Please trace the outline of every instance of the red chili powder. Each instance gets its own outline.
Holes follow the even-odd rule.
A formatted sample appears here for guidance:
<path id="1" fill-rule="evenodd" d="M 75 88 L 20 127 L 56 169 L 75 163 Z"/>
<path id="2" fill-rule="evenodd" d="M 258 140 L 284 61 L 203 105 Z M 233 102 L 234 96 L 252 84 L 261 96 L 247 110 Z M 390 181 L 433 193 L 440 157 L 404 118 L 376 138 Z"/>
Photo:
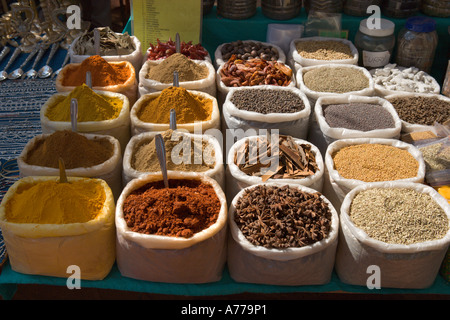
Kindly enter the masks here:
<path id="1" fill-rule="evenodd" d="M 216 222 L 221 208 L 221 203 L 213 187 L 199 180 L 181 179 L 169 179 L 169 188 L 165 188 L 163 181 L 151 182 L 131 192 L 124 201 L 123 208 L 123 214 L 128 227 L 135 232 L 149 234 L 190 238 L 196 233 L 201 231 L 207 228 Z"/>

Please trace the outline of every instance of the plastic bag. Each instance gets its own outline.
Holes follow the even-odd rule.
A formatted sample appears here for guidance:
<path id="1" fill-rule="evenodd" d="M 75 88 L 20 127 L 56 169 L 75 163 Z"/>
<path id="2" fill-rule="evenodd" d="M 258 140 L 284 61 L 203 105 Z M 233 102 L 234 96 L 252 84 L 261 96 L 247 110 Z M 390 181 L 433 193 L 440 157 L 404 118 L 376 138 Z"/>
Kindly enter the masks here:
<path id="1" fill-rule="evenodd" d="M 441 139 L 437 139 L 431 142 L 426 143 L 417 145 L 418 148 L 422 153 L 425 163 L 426 169 L 425 180 L 429 185 L 434 186 L 442 186 L 450 184 L 450 139 L 447 135 L 447 137 Z"/>

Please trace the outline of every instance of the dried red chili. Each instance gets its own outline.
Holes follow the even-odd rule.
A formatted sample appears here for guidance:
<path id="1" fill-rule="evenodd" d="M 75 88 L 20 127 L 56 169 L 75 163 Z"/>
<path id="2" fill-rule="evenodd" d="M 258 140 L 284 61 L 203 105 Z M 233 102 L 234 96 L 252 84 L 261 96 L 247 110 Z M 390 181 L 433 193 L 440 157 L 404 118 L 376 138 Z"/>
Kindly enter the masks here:
<path id="1" fill-rule="evenodd" d="M 221 203 L 212 185 L 207 184 L 199 180 L 181 179 L 169 179 L 169 188 L 165 188 L 163 181 L 158 181 L 149 183 L 131 192 L 124 201 L 123 208 L 123 214 L 128 227 L 133 231 L 139 233 L 181 237 L 188 238 L 214 224 L 217 220 L 221 207 Z"/>
<path id="2" fill-rule="evenodd" d="M 161 42 L 158 38 L 156 46 L 150 43 L 148 51 L 148 55 L 147 60 L 155 60 L 167 58 L 169 56 L 176 53 L 176 43 L 171 38 L 166 42 Z M 193 45 L 192 41 L 186 42 L 182 41 L 180 44 L 180 52 L 191 59 L 196 60 L 204 60 L 208 56 L 208 52 L 200 43 Z"/>

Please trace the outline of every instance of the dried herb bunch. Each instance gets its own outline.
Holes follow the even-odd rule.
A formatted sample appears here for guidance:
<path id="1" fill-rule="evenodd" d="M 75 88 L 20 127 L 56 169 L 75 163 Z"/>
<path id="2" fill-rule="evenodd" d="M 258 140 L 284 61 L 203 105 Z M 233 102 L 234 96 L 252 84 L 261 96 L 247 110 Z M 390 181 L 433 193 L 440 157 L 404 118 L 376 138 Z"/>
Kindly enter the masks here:
<path id="1" fill-rule="evenodd" d="M 289 186 L 277 186 L 259 185 L 244 192 L 237 202 L 234 217 L 235 222 L 248 241 L 257 246 L 268 248 L 280 249 L 294 247 L 303 247 L 322 240 L 328 237 L 331 227 L 331 211 L 327 203 L 322 200 L 320 192 L 312 193 L 305 192 Z"/>

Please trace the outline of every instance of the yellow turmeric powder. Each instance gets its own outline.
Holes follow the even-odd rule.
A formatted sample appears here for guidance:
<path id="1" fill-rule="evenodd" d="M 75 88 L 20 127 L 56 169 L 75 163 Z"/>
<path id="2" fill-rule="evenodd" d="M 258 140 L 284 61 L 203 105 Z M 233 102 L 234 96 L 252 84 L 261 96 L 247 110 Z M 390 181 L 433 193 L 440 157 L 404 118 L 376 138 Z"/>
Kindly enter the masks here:
<path id="1" fill-rule="evenodd" d="M 52 180 L 21 185 L 16 192 L 6 204 L 5 217 L 7 222 L 20 223 L 51 224 L 58 224 L 81 223 L 89 221 L 96 218 L 101 212 L 105 202 L 106 196 L 103 185 L 89 178 L 66 183 L 62 183 Z"/>
<path id="2" fill-rule="evenodd" d="M 123 101 L 117 97 L 110 97 L 96 93 L 85 84 L 77 87 L 67 96 L 58 101 L 47 109 L 46 114 L 47 118 L 52 121 L 57 121 L 70 122 L 71 120 L 70 113 L 71 115 L 70 106 L 72 98 L 76 98 L 78 103 L 78 115 L 77 122 L 112 120 L 118 117 L 123 105 Z"/>
<path id="3" fill-rule="evenodd" d="M 212 100 L 190 93 L 185 88 L 172 86 L 161 91 L 161 92 L 156 98 L 152 98 L 144 104 L 138 112 L 138 118 L 144 122 L 162 124 L 170 124 L 170 110 L 175 108 L 177 123 L 181 124 L 192 123 L 199 121 L 206 121 L 211 119 L 213 104 Z"/>

